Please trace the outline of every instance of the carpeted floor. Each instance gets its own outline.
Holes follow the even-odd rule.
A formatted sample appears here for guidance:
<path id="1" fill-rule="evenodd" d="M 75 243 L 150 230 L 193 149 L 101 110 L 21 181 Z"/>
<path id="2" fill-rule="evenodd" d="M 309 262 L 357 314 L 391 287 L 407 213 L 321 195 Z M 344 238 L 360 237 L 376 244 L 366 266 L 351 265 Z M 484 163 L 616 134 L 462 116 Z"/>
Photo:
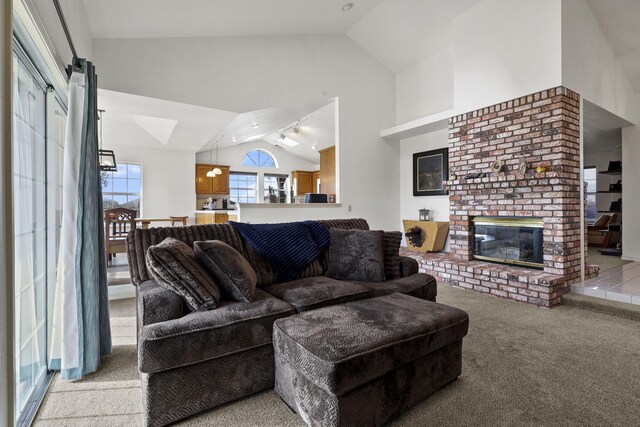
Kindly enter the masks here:
<path id="1" fill-rule="evenodd" d="M 578 426 L 624 426 L 637 425 L 640 415 L 640 323 L 625 319 L 568 306 L 547 310 L 455 288 L 440 286 L 438 301 L 466 310 L 470 314 L 471 328 L 464 342 L 463 374 L 458 380 L 419 404 L 392 422 L 391 426 L 536 426 L 545 425 Z M 77 383 L 67 383 L 56 378 L 37 417 L 35 426 L 133 426 L 142 424 L 140 409 L 140 389 L 136 368 L 134 304 L 132 300 L 115 301 L 111 306 L 116 346 L 113 355 L 105 357 L 100 371 Z M 192 426 L 302 426 L 300 419 L 287 408 L 271 390 L 190 418 L 179 425 Z"/>

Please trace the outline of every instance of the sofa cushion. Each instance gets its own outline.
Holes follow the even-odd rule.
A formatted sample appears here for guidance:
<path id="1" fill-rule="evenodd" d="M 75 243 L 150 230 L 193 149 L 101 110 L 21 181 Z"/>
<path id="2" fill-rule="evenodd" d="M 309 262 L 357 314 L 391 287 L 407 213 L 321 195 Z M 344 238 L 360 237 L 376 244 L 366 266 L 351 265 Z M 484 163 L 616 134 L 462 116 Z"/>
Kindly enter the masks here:
<path id="1" fill-rule="evenodd" d="M 333 279 L 328 277 L 320 276 L 300 279 L 294 281 L 278 283 L 265 288 L 265 291 L 278 298 L 285 301 L 294 306 L 297 312 L 302 312 L 322 307 L 361 299 L 370 296 L 370 292 L 367 288 L 357 284 Z"/>
<path id="2" fill-rule="evenodd" d="M 274 346 L 277 354 L 307 379 L 330 393 L 339 396 L 389 372 L 394 369 L 411 362 L 443 347 L 461 340 L 467 334 L 469 321 L 467 313 L 456 308 L 396 293 L 391 295 L 352 302 L 311 311 L 276 321 L 274 325 Z"/>
<path id="3" fill-rule="evenodd" d="M 384 231 L 354 230 L 343 230 L 332 228 L 330 232 L 329 261 L 327 276 L 335 279 L 369 281 L 385 281 L 383 244 Z"/>
<path id="4" fill-rule="evenodd" d="M 423 273 L 418 273 L 410 276 L 398 279 L 388 280 L 384 282 L 353 282 L 369 289 L 373 297 L 382 296 L 398 292 L 404 294 L 431 301 L 435 301 L 437 293 L 437 281 L 433 276 Z"/>
<path id="5" fill-rule="evenodd" d="M 387 280 L 402 278 L 401 261 L 399 251 L 402 239 L 402 233 L 398 231 L 393 231 L 391 232 L 385 231 L 383 239 L 383 251 L 384 261 L 385 279 Z"/>
<path id="6" fill-rule="evenodd" d="M 193 249 L 183 242 L 174 238 L 168 237 L 158 244 L 148 248 L 146 257 L 147 267 L 152 276 L 158 283 L 182 296 L 190 307 L 197 312 L 214 308 L 220 299 L 220 291 L 209 274 L 196 259 Z"/>
<path id="7" fill-rule="evenodd" d="M 202 241 L 193 243 L 196 257 L 205 268 L 211 273 L 225 298 L 235 301 L 246 302 L 252 302 L 256 287 L 257 277 L 255 272 L 247 260 L 235 249 L 222 241 L 216 240 L 211 241 Z"/>
<path id="8" fill-rule="evenodd" d="M 157 372 L 221 357 L 271 343 L 272 339 L 272 325 L 275 320 L 296 313 L 292 306 L 260 290 L 256 290 L 253 302 L 221 302 L 215 310 L 189 313 L 181 318 L 144 326 L 139 337 L 139 371 L 145 373 Z"/>

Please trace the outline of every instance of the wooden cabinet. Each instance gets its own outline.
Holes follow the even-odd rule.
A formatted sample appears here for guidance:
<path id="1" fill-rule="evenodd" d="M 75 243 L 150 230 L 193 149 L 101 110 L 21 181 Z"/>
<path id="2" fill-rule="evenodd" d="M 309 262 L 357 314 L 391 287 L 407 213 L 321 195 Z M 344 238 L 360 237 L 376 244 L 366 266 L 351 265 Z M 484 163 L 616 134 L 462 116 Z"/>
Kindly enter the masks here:
<path id="1" fill-rule="evenodd" d="M 315 171 L 313 172 L 312 173 L 312 182 L 313 192 L 316 193 L 320 193 L 319 189 L 320 175 L 320 171 Z"/>
<path id="2" fill-rule="evenodd" d="M 303 171 L 297 170 L 292 172 L 292 184 L 294 195 L 298 196 L 302 196 L 307 193 L 311 193 L 315 192 L 314 187 L 312 181 L 313 175 L 313 171 Z"/>
<path id="3" fill-rule="evenodd" d="M 332 195 L 335 201 L 336 187 L 336 173 L 335 150 L 335 146 L 332 146 L 319 151 L 320 155 L 320 192 L 328 194 L 330 199 Z"/>
<path id="4" fill-rule="evenodd" d="M 196 213 L 195 218 L 196 225 L 205 224 L 222 224 L 226 223 L 230 220 L 237 220 L 237 215 L 230 215 L 226 212 L 218 212 L 212 211 L 214 212 L 199 213 L 201 212 Z"/>
<path id="5" fill-rule="evenodd" d="M 222 174 L 215 177 L 206 177 L 207 172 L 213 169 L 216 165 L 196 164 L 196 176 L 195 178 L 196 194 L 216 194 L 225 195 L 229 194 L 229 166 L 218 165 L 217 167 L 221 169 Z"/>

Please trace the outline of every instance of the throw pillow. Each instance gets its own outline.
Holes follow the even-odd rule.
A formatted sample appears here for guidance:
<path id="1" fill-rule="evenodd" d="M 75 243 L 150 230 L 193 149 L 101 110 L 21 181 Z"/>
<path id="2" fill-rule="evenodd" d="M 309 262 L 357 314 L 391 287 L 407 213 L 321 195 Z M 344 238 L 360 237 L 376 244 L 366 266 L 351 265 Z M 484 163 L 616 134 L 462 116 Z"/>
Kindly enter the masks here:
<path id="1" fill-rule="evenodd" d="M 329 262 L 327 276 L 335 279 L 376 282 L 385 281 L 385 276 L 383 245 L 384 231 L 354 230 L 344 230 L 333 228 L 330 231 Z"/>
<path id="2" fill-rule="evenodd" d="M 236 250 L 224 242 L 217 240 L 210 241 L 198 241 L 194 243 L 194 248 L 196 257 L 205 268 L 209 271 L 216 281 L 220 288 L 222 294 L 232 300 L 243 302 L 252 302 L 254 297 L 257 281 L 257 277 L 255 271 L 246 259 Z"/>
<path id="3" fill-rule="evenodd" d="M 401 260 L 399 252 L 402 239 L 402 233 L 398 231 L 386 232 L 385 230 L 384 234 L 383 247 L 385 276 L 386 280 L 398 279 L 402 277 L 401 268 Z"/>
<path id="4" fill-rule="evenodd" d="M 190 307 L 195 311 L 202 311 L 215 308 L 217 303 L 220 299 L 220 291 L 208 273 L 198 262 L 192 249 L 182 241 L 170 237 L 165 239 L 159 244 L 149 247 L 146 256 L 147 268 L 153 278 L 162 286 L 182 296 Z"/>

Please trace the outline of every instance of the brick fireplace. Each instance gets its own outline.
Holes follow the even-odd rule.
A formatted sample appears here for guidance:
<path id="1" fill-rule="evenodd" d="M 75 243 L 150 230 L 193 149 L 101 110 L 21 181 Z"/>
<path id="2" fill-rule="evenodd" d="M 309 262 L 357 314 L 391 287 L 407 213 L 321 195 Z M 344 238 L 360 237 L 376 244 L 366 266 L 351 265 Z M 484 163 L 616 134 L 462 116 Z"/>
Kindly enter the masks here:
<path id="1" fill-rule="evenodd" d="M 449 172 L 458 176 L 456 180 L 447 182 L 450 204 L 450 253 L 417 256 L 423 270 L 434 274 L 447 284 L 463 287 L 541 306 L 551 307 L 560 303 L 562 294 L 580 278 L 580 233 L 584 233 L 586 228 L 580 221 L 580 165 L 579 161 L 580 99 L 578 94 L 563 87 L 557 87 L 449 118 Z M 543 250 L 543 270 L 497 264 L 473 260 L 474 238 L 473 220 L 482 217 L 533 217 L 542 219 Z M 503 172 L 495 174 L 490 170 L 493 161 L 503 161 Z M 544 165 L 549 168 L 546 172 L 536 173 L 535 168 Z M 464 177 L 485 172 L 487 177 L 476 178 Z M 587 273 L 592 276 L 595 272 L 591 267 Z"/>

